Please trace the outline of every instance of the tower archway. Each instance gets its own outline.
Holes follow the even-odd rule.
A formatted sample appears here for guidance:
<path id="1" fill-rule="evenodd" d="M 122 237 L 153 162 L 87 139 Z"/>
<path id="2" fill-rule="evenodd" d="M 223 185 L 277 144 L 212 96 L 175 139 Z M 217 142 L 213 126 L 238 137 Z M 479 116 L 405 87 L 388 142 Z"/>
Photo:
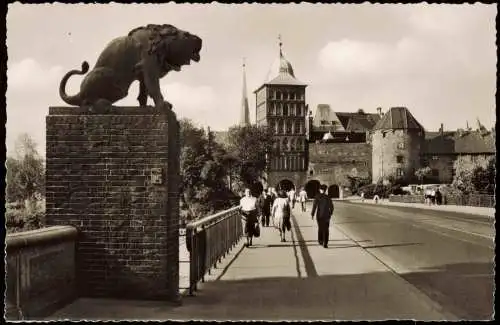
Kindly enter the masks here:
<path id="1" fill-rule="evenodd" d="M 339 198 L 340 194 L 340 190 L 338 185 L 336 184 L 335 184 L 328 187 L 327 193 L 330 198 Z"/>
<path id="2" fill-rule="evenodd" d="M 314 198 L 319 192 L 320 185 L 321 185 L 319 181 L 315 180 L 311 180 L 306 183 L 305 188 L 304 188 L 307 194 L 308 198 Z"/>

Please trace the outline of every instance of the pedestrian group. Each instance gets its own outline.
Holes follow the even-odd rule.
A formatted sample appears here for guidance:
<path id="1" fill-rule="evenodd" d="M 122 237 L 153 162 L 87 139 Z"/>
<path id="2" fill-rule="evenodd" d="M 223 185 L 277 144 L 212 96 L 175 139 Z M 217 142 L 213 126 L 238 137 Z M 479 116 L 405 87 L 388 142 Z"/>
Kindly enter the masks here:
<path id="1" fill-rule="evenodd" d="M 286 242 L 286 233 L 291 231 L 292 225 L 291 226 L 292 211 L 297 201 L 300 202 L 300 207 L 302 212 L 306 212 L 306 204 L 308 197 L 304 188 L 302 188 L 297 195 L 294 189 L 287 192 L 281 188 L 277 191 L 273 188 L 269 188 L 261 193 L 258 198 L 253 196 L 249 188 L 244 190 L 244 195 L 240 201 L 240 207 L 246 239 L 245 246 L 249 247 L 253 244 L 252 237 L 260 237 L 260 225 L 263 227 L 273 227 L 278 230 L 280 236 L 281 242 Z M 328 247 L 330 221 L 333 214 L 334 208 L 332 201 L 326 193 L 327 185 L 321 185 L 319 189 L 319 193 L 314 199 L 311 212 L 312 220 L 316 219 L 318 228 L 318 243 L 322 246 L 326 248 Z"/>

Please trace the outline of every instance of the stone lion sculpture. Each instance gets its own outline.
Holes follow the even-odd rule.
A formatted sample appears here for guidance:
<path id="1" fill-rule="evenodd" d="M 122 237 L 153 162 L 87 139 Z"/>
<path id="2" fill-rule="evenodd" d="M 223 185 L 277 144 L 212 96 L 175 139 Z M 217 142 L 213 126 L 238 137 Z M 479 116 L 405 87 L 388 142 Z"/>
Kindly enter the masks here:
<path id="1" fill-rule="evenodd" d="M 192 60 L 196 62 L 200 60 L 200 52 L 202 45 L 202 40 L 197 36 L 168 24 L 160 25 L 149 25 L 136 28 L 129 32 L 127 36 L 117 38 L 110 42 L 100 55 L 95 66 L 85 77 L 81 84 L 79 93 L 73 96 L 66 95 L 65 89 L 68 79 L 74 74 L 83 75 L 89 71 L 89 64 L 84 60 L 81 70 L 71 70 L 61 80 L 59 91 L 62 100 L 68 104 L 77 106 L 96 105 L 110 105 L 127 96 L 130 86 L 135 80 L 139 80 L 139 94 L 137 98 L 141 106 L 146 106 L 148 96 L 152 98 L 156 107 L 171 109 L 171 104 L 165 101 L 160 89 L 160 79 L 172 70 L 180 72 L 182 65 L 189 65 Z"/>

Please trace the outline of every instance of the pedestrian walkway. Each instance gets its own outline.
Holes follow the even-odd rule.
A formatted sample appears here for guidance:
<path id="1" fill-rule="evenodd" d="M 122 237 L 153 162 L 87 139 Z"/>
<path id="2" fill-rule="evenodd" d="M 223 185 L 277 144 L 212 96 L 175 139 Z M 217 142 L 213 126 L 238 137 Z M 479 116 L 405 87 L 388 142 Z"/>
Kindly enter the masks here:
<path id="1" fill-rule="evenodd" d="M 261 237 L 254 240 L 254 246 L 247 248 L 243 246 L 243 240 L 215 270 L 205 277 L 205 283 L 200 283 L 196 296 L 184 296 L 182 306 L 171 306 L 161 302 L 82 298 L 45 319 L 130 320 L 323 320 L 361 320 L 408 319 L 431 320 L 454 319 L 452 315 L 445 313 L 427 297 L 387 268 L 355 242 L 343 234 L 335 225 L 331 224 L 329 248 L 325 249 L 317 243 L 317 227 L 308 212 L 302 213 L 297 205 L 294 210 L 293 231 L 287 234 L 287 242 L 280 242 L 279 234 L 275 228 L 262 228 Z"/>
<path id="2" fill-rule="evenodd" d="M 365 199 L 363 202 L 360 197 L 351 197 L 346 199 L 344 199 L 350 202 L 367 204 L 377 204 L 397 206 L 408 207 L 412 207 L 422 209 L 426 209 L 442 211 L 457 212 L 484 216 L 488 216 L 494 219 L 495 213 L 495 208 L 479 207 L 470 206 L 448 205 L 432 205 L 421 203 L 413 203 L 391 202 L 387 199 L 379 200 L 379 202 L 375 203 L 373 199 Z"/>

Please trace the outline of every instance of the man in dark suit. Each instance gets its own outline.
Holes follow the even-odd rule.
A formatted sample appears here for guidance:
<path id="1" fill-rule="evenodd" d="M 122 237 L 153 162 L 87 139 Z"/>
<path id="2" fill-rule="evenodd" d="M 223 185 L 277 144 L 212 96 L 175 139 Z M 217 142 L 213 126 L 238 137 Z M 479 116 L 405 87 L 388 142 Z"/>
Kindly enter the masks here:
<path id="1" fill-rule="evenodd" d="M 325 194 L 327 186 L 323 184 L 319 188 L 320 193 L 315 197 L 312 209 L 311 215 L 314 220 L 315 214 L 316 216 L 318 227 L 318 240 L 319 244 L 326 248 L 328 247 L 329 233 L 329 228 L 330 220 L 334 211 L 334 207 L 331 199 Z"/>

